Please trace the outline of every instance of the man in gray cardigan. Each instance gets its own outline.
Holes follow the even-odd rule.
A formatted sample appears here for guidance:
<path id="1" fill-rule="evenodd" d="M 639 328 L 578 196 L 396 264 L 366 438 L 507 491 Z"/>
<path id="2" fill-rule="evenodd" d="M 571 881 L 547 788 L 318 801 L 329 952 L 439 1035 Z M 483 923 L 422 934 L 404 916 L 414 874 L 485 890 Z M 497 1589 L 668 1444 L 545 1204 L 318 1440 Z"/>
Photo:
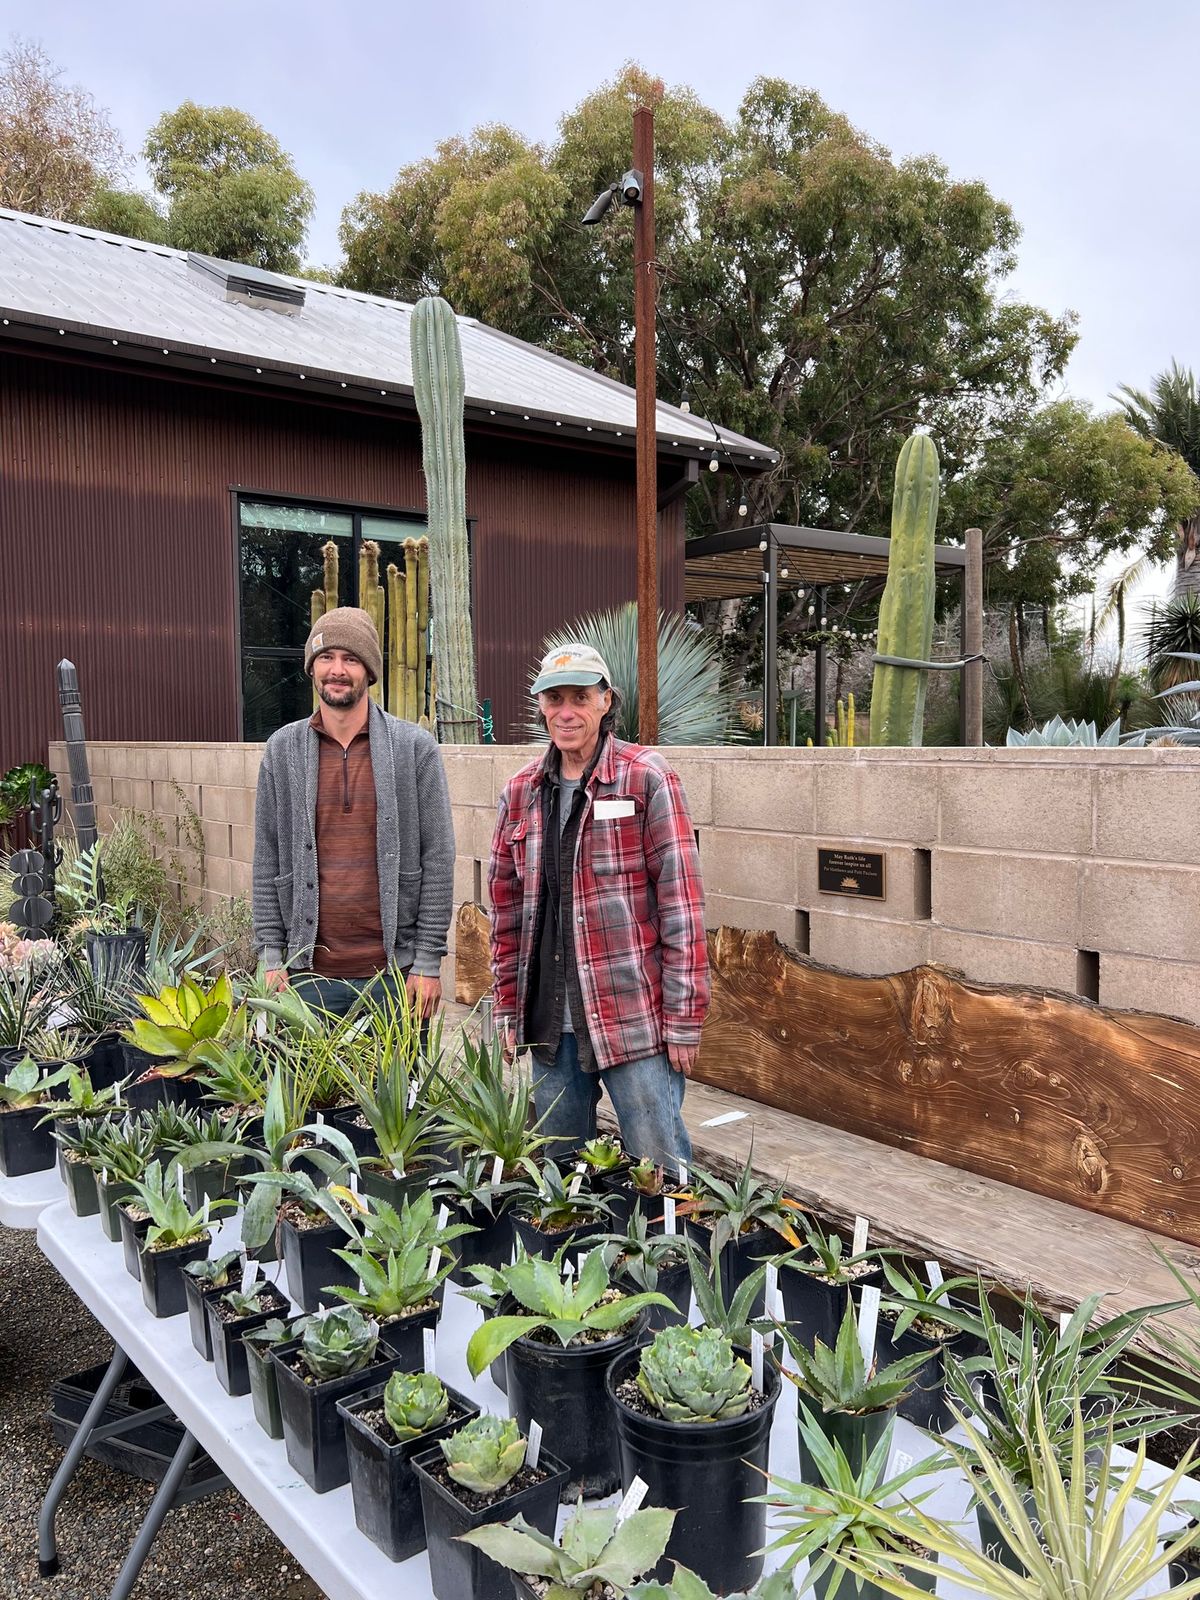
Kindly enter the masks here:
<path id="1" fill-rule="evenodd" d="M 343 607 L 324 614 L 311 631 L 303 657 L 320 703 L 315 714 L 279 729 L 267 742 L 258 778 L 253 873 L 254 936 L 270 985 L 286 987 L 289 971 L 301 971 L 306 998 L 343 1015 L 361 991 L 403 977 L 410 999 L 427 1018 L 441 999 L 440 971 L 452 909 L 455 848 L 448 790 L 438 745 L 427 731 L 384 712 L 366 693 L 382 674 L 381 649 L 373 620 L 359 608 Z"/>

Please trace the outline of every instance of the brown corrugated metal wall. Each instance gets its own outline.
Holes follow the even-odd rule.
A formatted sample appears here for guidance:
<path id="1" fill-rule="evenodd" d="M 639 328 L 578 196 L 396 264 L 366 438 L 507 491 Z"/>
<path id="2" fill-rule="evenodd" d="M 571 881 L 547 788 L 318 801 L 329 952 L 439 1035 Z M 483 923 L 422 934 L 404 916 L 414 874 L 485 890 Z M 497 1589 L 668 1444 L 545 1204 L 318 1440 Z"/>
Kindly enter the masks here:
<path id="1" fill-rule="evenodd" d="M 232 487 L 352 504 L 413 509 L 425 505 L 417 428 L 404 419 L 125 373 L 72 361 L 5 355 L 0 371 L 0 768 L 43 755 L 48 739 L 61 735 L 52 669 L 66 655 L 79 667 L 89 736 L 99 739 L 238 740 Z M 498 739 L 510 737 L 523 715 L 528 662 L 546 631 L 579 612 L 622 602 L 636 593 L 635 512 L 632 460 L 468 435 L 468 513 L 474 520 L 474 572 L 480 692 L 493 698 Z M 664 605 L 676 607 L 682 596 L 682 500 L 662 516 Z"/>

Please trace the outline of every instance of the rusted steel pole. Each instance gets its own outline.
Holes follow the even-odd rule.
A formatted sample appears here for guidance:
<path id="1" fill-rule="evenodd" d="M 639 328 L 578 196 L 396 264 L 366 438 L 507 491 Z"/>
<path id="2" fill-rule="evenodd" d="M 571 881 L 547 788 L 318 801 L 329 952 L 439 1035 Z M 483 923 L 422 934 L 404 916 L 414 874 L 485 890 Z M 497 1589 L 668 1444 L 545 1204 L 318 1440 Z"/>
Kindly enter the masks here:
<path id="1" fill-rule="evenodd" d="M 980 654 L 983 649 L 983 557 L 982 532 L 978 527 L 966 530 L 966 564 L 964 576 L 963 629 L 964 658 Z M 980 748 L 983 744 L 983 660 L 974 660 L 963 669 L 962 696 L 964 715 L 963 745 Z"/>
<path id="2" fill-rule="evenodd" d="M 654 197 L 654 109 L 645 106 L 635 112 L 633 122 L 633 162 L 642 179 L 642 201 L 635 206 L 635 299 L 637 560 L 639 741 L 647 746 L 658 742 L 657 616 L 659 611 L 656 407 L 656 275 Z"/>

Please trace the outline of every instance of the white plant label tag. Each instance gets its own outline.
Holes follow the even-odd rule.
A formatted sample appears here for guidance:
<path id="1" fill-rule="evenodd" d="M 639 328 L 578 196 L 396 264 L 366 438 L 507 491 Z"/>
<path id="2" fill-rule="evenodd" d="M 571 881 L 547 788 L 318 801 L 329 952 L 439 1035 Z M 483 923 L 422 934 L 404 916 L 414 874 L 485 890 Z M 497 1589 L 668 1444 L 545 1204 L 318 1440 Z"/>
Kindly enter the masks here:
<path id="1" fill-rule="evenodd" d="M 769 1263 L 766 1268 L 765 1279 L 765 1307 L 767 1314 L 782 1321 L 782 1309 L 780 1303 L 780 1296 L 778 1268 L 774 1263 Z"/>
<path id="2" fill-rule="evenodd" d="M 564 1280 L 568 1280 L 573 1277 L 575 1270 L 574 1265 L 569 1256 L 564 1259 L 562 1274 Z"/>
<path id="3" fill-rule="evenodd" d="M 119 1080 L 114 1085 L 114 1107 L 119 1109 L 121 1106 L 121 1085 Z"/>
<path id="4" fill-rule="evenodd" d="M 681 1188 L 687 1186 L 689 1179 L 689 1174 L 687 1165 L 682 1161 L 678 1162 L 679 1182 Z"/>
<path id="5" fill-rule="evenodd" d="M 639 1477 L 635 1477 L 618 1508 L 614 1523 L 614 1531 L 626 1520 L 640 1508 L 648 1492 L 648 1485 Z"/>
<path id="6" fill-rule="evenodd" d="M 676 1212 L 676 1203 L 674 1198 L 666 1195 L 663 1200 L 664 1214 L 664 1232 L 668 1235 L 675 1235 L 677 1231 Z"/>
<path id="7" fill-rule="evenodd" d="M 434 1247 L 431 1252 L 428 1272 L 427 1277 L 431 1280 L 435 1278 L 439 1269 L 441 1257 L 442 1253 L 440 1247 Z"/>
<path id="8" fill-rule="evenodd" d="M 702 1127 L 708 1128 L 719 1127 L 745 1119 L 750 1113 L 740 1111 L 731 1111 L 711 1118 L 701 1123 Z"/>
<path id="9" fill-rule="evenodd" d="M 1068 1325 L 1072 1319 L 1073 1313 L 1069 1311 L 1060 1312 L 1059 1323 L 1060 1336 L 1065 1333 Z"/>
<path id="10" fill-rule="evenodd" d="M 587 1250 L 581 1250 L 577 1252 L 577 1270 L 581 1275 L 586 1267 L 591 1252 Z"/>
<path id="11" fill-rule="evenodd" d="M 251 1258 L 246 1261 L 242 1270 L 242 1286 L 241 1291 L 243 1295 L 248 1294 L 257 1278 L 260 1263 Z"/>
<path id="12" fill-rule="evenodd" d="M 939 1263 L 935 1261 L 926 1261 L 924 1265 L 928 1282 L 931 1289 L 935 1290 L 941 1287 L 944 1281 L 943 1273 Z"/>
<path id="13" fill-rule="evenodd" d="M 447 1227 L 449 1216 L 448 1206 L 444 1201 L 438 1211 L 436 1227 L 440 1232 Z"/>
<path id="14" fill-rule="evenodd" d="M 423 1332 L 424 1369 L 426 1373 L 433 1373 L 435 1369 L 435 1329 L 426 1327 Z"/>
<path id="15" fill-rule="evenodd" d="M 854 1226 L 852 1248 L 852 1255 L 859 1256 L 866 1250 L 869 1230 L 869 1219 L 862 1216 L 856 1216 Z"/>
<path id="16" fill-rule="evenodd" d="M 184 1175 L 182 1167 L 177 1165 L 175 1169 L 176 1183 L 177 1190 L 180 1197 L 184 1197 Z"/>
<path id="17" fill-rule="evenodd" d="M 210 1220 L 210 1197 L 206 1194 L 203 1198 L 202 1209 L 202 1223 L 206 1228 Z"/>
<path id="18" fill-rule="evenodd" d="M 314 1120 L 316 1125 L 320 1126 L 324 1126 L 325 1118 L 323 1112 L 316 1112 Z"/>
<path id="19" fill-rule="evenodd" d="M 764 1341 L 762 1333 L 754 1329 L 751 1333 L 751 1374 L 753 1387 L 761 1393 L 763 1388 Z"/>
<path id="20" fill-rule="evenodd" d="M 356 1196 L 359 1192 L 359 1185 L 358 1174 L 352 1170 L 349 1175 L 349 1184 L 350 1192 Z"/>
<path id="21" fill-rule="evenodd" d="M 586 1165 L 581 1163 L 576 1169 L 575 1173 L 568 1184 L 567 1193 L 572 1199 L 578 1195 L 586 1169 Z"/>
<path id="22" fill-rule="evenodd" d="M 253 1025 L 256 1036 L 261 1039 L 267 1037 L 268 1027 L 267 1017 L 265 1012 L 258 1012 L 255 1016 Z"/>
<path id="23" fill-rule="evenodd" d="M 873 1285 L 867 1285 L 862 1288 L 858 1316 L 858 1331 L 860 1347 L 864 1364 L 869 1371 L 874 1361 L 875 1342 L 881 1295 L 880 1287 Z"/>
<path id="24" fill-rule="evenodd" d="M 503 1180 L 504 1162 L 502 1156 L 497 1155 L 494 1160 L 492 1168 L 491 1181 L 493 1186 L 499 1185 Z"/>
<path id="25" fill-rule="evenodd" d="M 392 1173 L 395 1178 L 402 1181 L 406 1175 L 402 1163 L 392 1162 Z M 430 1180 L 431 1184 L 437 1180 Z"/>
<path id="26" fill-rule="evenodd" d="M 418 1084 L 414 1081 L 410 1083 L 407 1098 L 407 1108 L 410 1112 L 416 1105 L 418 1093 Z"/>
<path id="27" fill-rule="evenodd" d="M 531 1419 L 528 1433 L 526 1455 L 526 1465 L 533 1469 L 538 1466 L 543 1431 L 541 1425 L 535 1419 Z"/>
<path id="28" fill-rule="evenodd" d="M 100 1172 L 100 1182 L 106 1187 L 108 1186 L 109 1178 L 108 1169 L 102 1168 Z"/>

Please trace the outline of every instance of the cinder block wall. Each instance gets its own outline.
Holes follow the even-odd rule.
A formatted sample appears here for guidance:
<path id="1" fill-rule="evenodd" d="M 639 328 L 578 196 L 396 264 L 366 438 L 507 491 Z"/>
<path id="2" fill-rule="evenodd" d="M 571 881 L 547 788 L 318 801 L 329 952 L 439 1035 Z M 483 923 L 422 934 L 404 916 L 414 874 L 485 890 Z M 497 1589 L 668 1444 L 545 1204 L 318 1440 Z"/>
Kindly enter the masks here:
<path id="1" fill-rule="evenodd" d="M 955 966 L 971 978 L 1064 989 L 1115 1006 L 1162 1012 L 1200 1023 L 1200 830 L 1192 825 L 1192 807 L 1200 793 L 1200 750 L 790 750 L 681 748 L 664 752 L 684 781 L 700 843 L 709 924 L 768 929 L 820 961 L 862 973 L 887 973 L 929 961 Z M 102 819 L 124 805 L 155 815 L 173 838 L 188 799 L 201 819 L 206 843 L 206 896 L 249 892 L 254 787 L 262 747 L 253 745 L 122 746 L 89 746 Z M 457 837 L 456 900 L 486 899 L 486 866 L 497 800 L 506 779 L 533 754 L 528 746 L 444 749 Z M 850 900 L 817 892 L 817 847 L 881 850 L 886 855 L 887 901 Z M 61 746 L 50 755 L 60 774 L 67 770 Z"/>

